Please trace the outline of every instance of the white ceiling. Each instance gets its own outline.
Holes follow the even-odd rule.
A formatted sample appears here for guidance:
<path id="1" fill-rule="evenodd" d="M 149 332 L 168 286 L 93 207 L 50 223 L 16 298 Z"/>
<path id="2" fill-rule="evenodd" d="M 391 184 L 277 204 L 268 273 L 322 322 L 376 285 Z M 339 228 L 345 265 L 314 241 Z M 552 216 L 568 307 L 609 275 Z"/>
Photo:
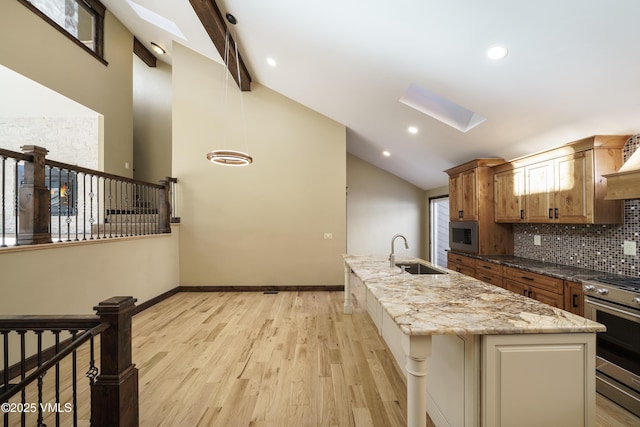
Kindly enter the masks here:
<path id="1" fill-rule="evenodd" d="M 447 184 L 443 170 L 476 157 L 497 156 L 510 159 L 595 134 L 640 133 L 640 38 L 638 34 L 639 0 L 547 0 L 529 1 L 497 0 L 334 0 L 312 1 L 288 0 L 217 0 L 222 13 L 231 12 L 238 20 L 235 30 L 243 58 L 254 80 L 347 126 L 347 151 L 424 189 Z M 218 54 L 187 0 L 136 0 L 138 4 L 176 23 L 186 38 L 179 37 L 139 19 L 125 0 L 102 1 L 144 44 L 153 41 L 169 49 L 164 61 L 171 62 L 171 45 L 175 41 L 221 63 Z M 398 102 L 413 83 L 487 118 L 485 122 L 464 133 Z M 499 62 L 487 59 L 486 50 L 497 42 L 509 48 L 509 55 Z M 278 61 L 275 69 L 266 64 L 267 56 Z M 406 131 L 411 124 L 420 130 L 415 136 Z M 391 157 L 382 157 L 382 150 L 389 150 Z"/>

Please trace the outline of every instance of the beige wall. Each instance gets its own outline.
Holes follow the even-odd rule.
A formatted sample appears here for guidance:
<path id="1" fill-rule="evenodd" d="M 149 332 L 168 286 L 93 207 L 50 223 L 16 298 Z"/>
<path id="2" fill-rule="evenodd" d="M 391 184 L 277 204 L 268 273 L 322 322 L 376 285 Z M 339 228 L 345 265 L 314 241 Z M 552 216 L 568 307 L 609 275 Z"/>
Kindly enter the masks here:
<path id="1" fill-rule="evenodd" d="M 157 60 L 157 67 L 149 67 L 138 58 L 134 56 L 133 61 L 133 68 L 134 142 L 134 177 L 138 180 L 155 183 L 171 175 L 172 100 L 171 66 Z"/>
<path id="2" fill-rule="evenodd" d="M 179 45 L 173 45 L 173 175 L 180 178 L 179 198 L 181 219 L 180 262 L 181 285 L 334 285 L 343 283 L 342 254 L 345 250 L 346 127 L 266 88 L 254 83 L 253 90 L 243 94 L 249 150 L 255 162 L 250 167 L 238 168 L 210 164 L 204 157 L 209 150 L 223 148 L 244 150 L 239 91 L 236 86 L 229 86 L 229 99 L 224 101 L 223 67 Z M 323 240 L 324 233 L 333 233 L 333 240 Z M 222 134 L 227 136 L 226 143 L 219 140 Z"/>
<path id="3" fill-rule="evenodd" d="M 172 234 L 149 237 L 116 239 L 92 243 L 43 245 L 17 250 L 11 248 L 0 250 L 1 292 L 0 313 L 4 315 L 23 314 L 93 314 L 92 307 L 102 300 L 119 295 L 130 295 L 138 299 L 139 304 L 178 286 L 178 253 L 179 227 L 173 226 Z"/>
<path id="4" fill-rule="evenodd" d="M 0 10 L 0 63 L 5 66 L 66 96 L 104 116 L 104 142 L 101 160 L 105 171 L 125 176 L 132 176 L 132 169 L 125 169 L 124 164 L 133 162 L 132 99 L 132 52 L 133 36 L 112 14 L 107 13 L 105 25 L 105 58 L 110 65 L 105 66 L 17 1 L 1 1 Z"/>
<path id="5" fill-rule="evenodd" d="M 347 208 L 347 228 L 348 232 L 347 247 L 348 253 L 357 255 L 362 254 L 389 255 L 392 236 L 399 232 L 407 238 L 410 248 L 406 250 L 401 239 L 396 241 L 396 254 L 406 254 L 422 258 L 424 253 L 423 243 L 424 223 L 424 191 L 405 181 L 350 154 L 347 157 L 347 183 L 348 187 Z"/>

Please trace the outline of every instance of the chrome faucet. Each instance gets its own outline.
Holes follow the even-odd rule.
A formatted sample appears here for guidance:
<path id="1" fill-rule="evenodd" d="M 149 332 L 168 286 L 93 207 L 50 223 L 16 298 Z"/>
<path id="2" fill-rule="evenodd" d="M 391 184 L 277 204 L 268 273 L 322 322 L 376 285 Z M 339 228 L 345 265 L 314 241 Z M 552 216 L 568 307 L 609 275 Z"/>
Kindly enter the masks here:
<path id="1" fill-rule="evenodd" d="M 395 267 L 395 262 L 394 243 L 396 238 L 400 237 L 404 240 L 405 248 L 409 250 L 409 244 L 408 246 L 407 240 L 404 236 L 400 234 L 397 234 L 392 237 L 391 244 L 391 252 L 389 257 L 390 263 L 390 267 Z"/>

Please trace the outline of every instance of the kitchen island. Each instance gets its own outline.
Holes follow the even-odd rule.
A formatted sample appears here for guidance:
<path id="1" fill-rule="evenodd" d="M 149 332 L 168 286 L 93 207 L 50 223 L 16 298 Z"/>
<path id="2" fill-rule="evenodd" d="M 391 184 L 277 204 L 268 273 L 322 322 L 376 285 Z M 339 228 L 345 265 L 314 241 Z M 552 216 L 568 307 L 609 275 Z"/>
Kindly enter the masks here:
<path id="1" fill-rule="evenodd" d="M 409 426 L 425 426 L 427 410 L 436 425 L 469 427 L 488 426 L 595 426 L 595 333 L 605 329 L 602 325 L 453 271 L 439 268 L 419 259 L 402 259 L 441 270 L 444 274 L 411 274 L 391 265 L 386 257 L 345 255 L 345 313 L 351 313 L 351 285 L 362 284 L 364 288 L 366 309 L 405 374 L 407 381 L 407 420 Z"/>

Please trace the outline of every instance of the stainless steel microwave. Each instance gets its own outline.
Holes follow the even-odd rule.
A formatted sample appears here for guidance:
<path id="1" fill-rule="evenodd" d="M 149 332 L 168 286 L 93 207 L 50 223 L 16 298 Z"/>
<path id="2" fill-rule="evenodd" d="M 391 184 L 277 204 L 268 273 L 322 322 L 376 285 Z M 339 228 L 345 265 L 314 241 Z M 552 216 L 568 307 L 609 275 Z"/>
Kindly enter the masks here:
<path id="1" fill-rule="evenodd" d="M 449 245 L 451 249 L 466 252 L 472 254 L 478 254 L 478 223 L 471 221 L 466 222 L 451 221 L 449 224 Z"/>

